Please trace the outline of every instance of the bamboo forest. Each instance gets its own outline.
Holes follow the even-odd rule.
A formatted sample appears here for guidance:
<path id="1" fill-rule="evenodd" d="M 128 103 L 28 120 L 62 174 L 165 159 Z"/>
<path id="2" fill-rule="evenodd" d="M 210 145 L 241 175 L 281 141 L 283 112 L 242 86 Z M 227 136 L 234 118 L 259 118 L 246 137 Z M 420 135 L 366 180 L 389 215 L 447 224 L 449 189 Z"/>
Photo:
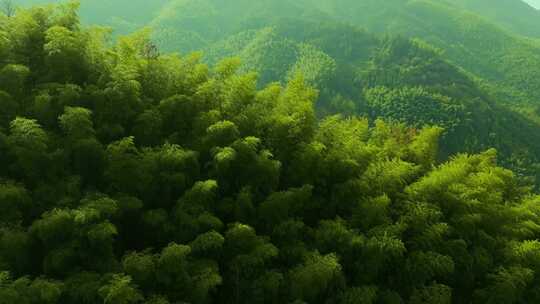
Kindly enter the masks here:
<path id="1" fill-rule="evenodd" d="M 77 1 L 0 0 L 0 304 L 540 304 L 540 0 L 83 0 Z"/>

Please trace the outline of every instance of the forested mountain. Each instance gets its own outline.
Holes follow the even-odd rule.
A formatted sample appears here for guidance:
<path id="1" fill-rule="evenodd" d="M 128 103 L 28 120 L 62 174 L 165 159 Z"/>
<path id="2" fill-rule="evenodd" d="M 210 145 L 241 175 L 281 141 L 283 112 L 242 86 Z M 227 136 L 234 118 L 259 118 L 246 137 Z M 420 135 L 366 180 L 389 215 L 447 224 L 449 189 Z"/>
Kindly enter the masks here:
<path id="1" fill-rule="evenodd" d="M 539 93 L 539 76 L 540 49 L 538 41 L 517 36 L 490 22 L 468 11 L 462 10 L 455 6 L 447 4 L 442 1 L 385 1 L 388 6 L 388 10 L 380 10 L 380 6 L 377 1 L 366 6 L 365 1 L 352 1 L 344 0 L 331 2 L 336 8 L 322 8 L 345 20 L 350 21 L 374 31 L 405 35 L 409 37 L 418 37 L 443 50 L 450 61 L 488 82 L 488 84 L 501 101 L 510 103 L 521 102 L 537 102 L 540 98 Z M 367 18 L 357 18 L 363 13 Z M 342 11 L 338 8 L 347 8 Z"/>
<path id="2" fill-rule="evenodd" d="M 285 80 L 296 72 L 301 71 L 310 83 L 322 91 L 318 109 L 324 113 L 352 113 L 390 118 L 418 126 L 428 123 L 439 123 L 451 125 L 442 141 L 443 156 L 462 151 L 478 152 L 490 147 L 497 147 L 505 163 L 528 175 L 537 175 L 538 167 L 534 164 L 540 159 L 539 126 L 536 109 L 540 109 L 538 93 L 540 85 L 540 48 L 534 40 L 520 36 L 462 8 L 463 4 L 449 4 L 443 1 L 347 1 L 329 1 L 304 0 L 295 2 L 272 0 L 252 2 L 233 1 L 198 0 L 194 1 L 171 1 L 151 24 L 155 41 L 165 51 L 178 51 L 185 53 L 202 49 L 206 63 L 214 64 L 224 57 L 237 56 L 241 58 L 244 71 L 254 70 L 260 74 L 260 84 Z M 418 109 L 402 100 L 422 99 L 408 95 L 416 89 L 423 90 L 421 95 L 428 99 L 431 109 L 417 115 Z M 406 44 L 399 38 L 385 38 L 383 33 L 422 38 Z M 388 88 L 385 95 L 366 95 L 369 88 L 374 93 L 379 85 Z M 445 104 L 451 104 L 453 113 L 439 112 Z M 503 11 L 505 2 L 496 2 L 492 7 Z M 367 28 L 374 34 L 355 28 L 354 24 Z M 344 24 L 336 19 L 350 21 L 351 25 Z M 395 97 L 403 93 L 406 97 Z"/>
<path id="3" fill-rule="evenodd" d="M 224 37 L 250 29 L 264 27 L 278 23 L 277 19 L 289 16 L 306 20 L 317 21 L 330 19 L 350 22 L 374 32 L 420 38 L 445 51 L 444 56 L 455 64 L 485 80 L 500 100 L 509 103 L 519 102 L 523 103 L 540 100 L 539 68 L 538 64 L 540 57 L 540 43 L 533 38 L 539 37 L 540 21 L 540 13 L 518 0 L 476 1 L 458 1 L 430 0 L 416 1 L 394 0 L 384 2 L 368 0 L 357 1 L 347 0 L 330 1 L 322 0 L 310 0 L 292 1 L 273 0 L 251 1 L 184 0 L 180 1 L 169 1 L 157 18 L 149 24 L 155 29 L 155 38 L 165 50 L 186 52 L 207 47 Z M 521 37 L 517 34 L 525 34 L 532 38 Z"/>
<path id="4" fill-rule="evenodd" d="M 539 102 L 534 98 L 536 41 L 488 18 L 446 1 L 197 0 L 131 2 L 99 1 L 82 2 L 83 27 L 79 20 L 77 3 L 20 9 L 8 16 L 0 12 L 0 304 L 121 304 L 216 303 L 365 304 L 540 303 L 540 198 L 527 178 L 539 174 L 540 128 L 534 117 L 522 114 Z M 114 15 L 137 28 L 151 27 L 123 37 L 89 23 L 110 24 Z M 110 15 L 95 14 L 110 7 Z"/>
<path id="5" fill-rule="evenodd" d="M 529 4 L 524 2 L 511 0 L 455 0 L 451 2 L 461 5 L 464 8 L 470 10 L 515 33 L 536 38 L 540 38 L 540 12 Z M 540 7 L 540 3 L 537 2 L 535 6 Z"/>

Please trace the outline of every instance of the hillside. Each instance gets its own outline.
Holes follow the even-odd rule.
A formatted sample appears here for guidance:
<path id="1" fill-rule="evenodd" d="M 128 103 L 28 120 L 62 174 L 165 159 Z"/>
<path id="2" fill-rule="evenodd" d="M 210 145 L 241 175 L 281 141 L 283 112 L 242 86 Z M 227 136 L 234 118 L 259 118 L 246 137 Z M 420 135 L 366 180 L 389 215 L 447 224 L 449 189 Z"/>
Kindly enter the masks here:
<path id="1" fill-rule="evenodd" d="M 401 1 L 397 0 L 385 2 L 385 9 L 381 9 L 379 3 L 374 1 L 334 1 L 330 7 L 324 0 L 321 5 L 313 0 L 317 7 L 341 20 L 345 20 L 375 32 L 384 33 L 399 34 L 409 37 L 417 37 L 445 51 L 445 55 L 450 61 L 471 73 L 487 81 L 500 101 L 512 104 L 517 103 L 530 103 L 537 104 L 540 99 L 539 93 L 540 75 L 540 48 L 538 42 L 515 35 L 496 24 L 490 22 L 469 11 L 461 9 L 455 5 L 451 5 L 442 1 Z"/>
<path id="2" fill-rule="evenodd" d="M 172 0 L 165 5 L 158 16 L 148 25 L 154 30 L 154 38 L 165 51 L 179 51 L 184 53 L 200 49 L 208 46 L 216 41 L 248 29 L 265 27 L 283 18 L 292 17 L 299 18 L 318 15 L 318 11 L 313 10 L 299 2 L 294 2 L 282 0 L 261 0 L 257 1 L 239 0 L 230 1 L 216 0 Z"/>
<path id="3" fill-rule="evenodd" d="M 452 62 L 485 82 L 499 101 L 515 107 L 536 107 L 539 103 L 540 93 L 540 43 L 514 33 L 506 27 L 504 20 L 489 20 L 473 12 L 481 11 L 485 17 L 489 13 L 482 9 L 482 5 L 479 1 L 463 3 L 451 3 L 440 0 L 410 1 L 396 0 L 383 2 L 366 0 L 360 1 L 340 0 L 329 3 L 323 0 L 304 0 L 295 2 L 279 1 L 258 1 L 253 3 L 229 2 L 225 7 L 222 2 L 213 0 L 203 1 L 172 1 L 151 24 L 155 32 L 155 38 L 164 50 L 186 52 L 206 48 L 216 41 L 249 29 L 258 29 L 278 23 L 278 19 L 292 17 L 308 21 L 337 20 L 349 22 L 373 32 L 419 38 L 445 51 L 444 56 Z M 529 17 L 522 19 L 531 24 L 524 25 L 523 28 L 540 28 L 533 25 L 531 20 L 540 20 L 531 16 L 537 13 L 520 1 L 514 0 L 517 4 L 514 10 L 505 9 L 506 2 L 501 0 L 490 4 L 494 12 L 504 11 L 506 14 L 496 14 L 507 20 L 514 20 L 514 14 L 522 14 Z M 519 22 L 511 23 L 519 27 Z"/>
<path id="4" fill-rule="evenodd" d="M 479 15 L 484 17 L 500 26 L 517 34 L 535 38 L 540 38 L 540 12 L 532 6 L 540 7 L 540 2 L 534 2 L 537 0 L 528 0 L 529 3 L 520 1 L 510 0 L 457 0 L 451 2 L 461 6 Z"/>
<path id="5" fill-rule="evenodd" d="M 530 164 L 538 162 L 540 147 L 537 143 L 540 133 L 537 124 L 497 103 L 486 89 L 479 87 L 478 83 L 461 70 L 442 58 L 440 54 L 419 42 L 396 38 L 382 39 L 356 28 L 334 23 L 313 23 L 290 19 L 282 20 L 274 27 L 240 33 L 217 43 L 205 51 L 205 58 L 212 64 L 224 57 L 239 56 L 244 71 L 259 71 L 261 84 L 277 81 L 284 82 L 297 71 L 301 71 L 311 84 L 322 89 L 318 105 L 319 114 L 345 113 L 369 116 L 373 118 L 382 117 L 404 122 L 412 126 L 421 127 L 426 124 L 435 124 L 445 127 L 447 131 L 442 141 L 442 159 L 461 151 L 481 151 L 490 147 L 496 147 L 508 164 L 518 170 L 517 163 L 529 159 L 518 168 L 528 175 L 537 175 L 538 168 Z M 406 94 L 397 98 L 393 94 Z M 372 92 L 384 92 L 381 96 Z"/>
<path id="6" fill-rule="evenodd" d="M 147 25 L 154 29 L 154 37 L 164 52 L 177 51 L 184 53 L 207 48 L 217 41 L 250 29 L 260 29 L 276 23 L 278 19 L 291 17 L 307 20 L 325 20 L 346 21 L 375 33 L 384 33 L 420 38 L 445 51 L 445 56 L 453 63 L 485 81 L 499 101 L 515 107 L 526 107 L 532 109 L 525 112 L 532 114 L 540 102 L 540 42 L 532 38 L 540 37 L 540 13 L 520 0 L 461 0 L 457 1 L 437 0 L 391 0 L 382 2 L 370 0 L 339 0 L 331 2 L 324 0 L 304 0 L 296 1 L 270 0 L 252 1 L 190 0 L 132 1 L 127 6 L 121 1 L 92 1 L 82 0 L 82 18 L 90 24 L 98 23 L 111 25 L 120 33 L 126 33 Z M 26 3 L 44 0 L 18 0 Z"/>

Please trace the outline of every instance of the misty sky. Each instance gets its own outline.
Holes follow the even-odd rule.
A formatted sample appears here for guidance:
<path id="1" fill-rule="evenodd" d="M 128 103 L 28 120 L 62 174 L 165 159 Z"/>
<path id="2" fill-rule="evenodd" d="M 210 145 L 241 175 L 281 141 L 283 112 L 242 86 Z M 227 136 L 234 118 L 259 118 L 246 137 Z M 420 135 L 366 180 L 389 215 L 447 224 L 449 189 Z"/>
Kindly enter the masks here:
<path id="1" fill-rule="evenodd" d="M 540 0 L 523 0 L 528 3 L 532 6 L 536 8 L 540 9 Z"/>

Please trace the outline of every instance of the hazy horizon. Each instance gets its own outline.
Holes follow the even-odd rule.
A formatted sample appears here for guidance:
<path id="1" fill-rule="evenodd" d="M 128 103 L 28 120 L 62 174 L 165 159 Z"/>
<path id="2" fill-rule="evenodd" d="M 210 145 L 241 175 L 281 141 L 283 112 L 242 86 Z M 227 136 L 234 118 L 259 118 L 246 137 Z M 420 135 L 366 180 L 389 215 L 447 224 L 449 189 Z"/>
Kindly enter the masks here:
<path id="1" fill-rule="evenodd" d="M 533 7 L 537 9 L 540 9 L 540 0 L 523 0 L 527 3 Z"/>

